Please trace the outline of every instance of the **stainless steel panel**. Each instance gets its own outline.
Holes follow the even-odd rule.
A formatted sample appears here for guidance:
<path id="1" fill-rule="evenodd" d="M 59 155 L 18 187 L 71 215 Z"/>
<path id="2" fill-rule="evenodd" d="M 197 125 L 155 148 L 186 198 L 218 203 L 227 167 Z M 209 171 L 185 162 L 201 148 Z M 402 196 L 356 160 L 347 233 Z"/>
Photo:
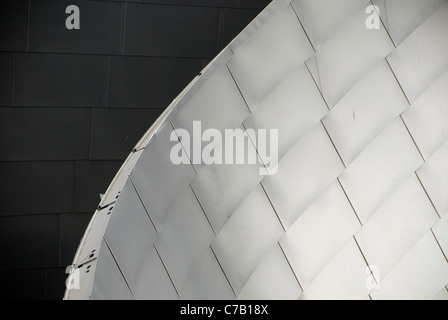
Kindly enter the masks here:
<path id="1" fill-rule="evenodd" d="M 292 4 L 296 11 L 315 49 L 319 49 L 325 42 L 333 36 L 343 24 L 361 10 L 366 8 L 370 4 L 368 0 L 293 0 Z"/>
<path id="2" fill-rule="evenodd" d="M 157 233 L 135 190 L 129 178 L 121 193 L 121 195 L 114 206 L 106 232 L 104 236 L 111 249 L 120 268 L 132 289 L 138 283 L 137 278 L 142 267 L 145 258 L 153 246 Z"/>
<path id="3" fill-rule="evenodd" d="M 448 12 L 448 3 L 446 3 L 432 15 L 390 54 L 387 58 L 391 65 L 408 98 L 412 103 L 439 77 L 447 70 L 448 66 L 448 43 L 445 36 L 448 32 L 448 19 L 446 19 Z"/>
<path id="4" fill-rule="evenodd" d="M 217 235 L 212 244 L 212 248 L 216 255 L 235 293 L 238 295 L 241 290 L 253 272 L 284 232 L 276 215 L 267 197 L 259 184 L 247 197 L 242 203 Z"/>
<path id="5" fill-rule="evenodd" d="M 187 102 L 182 104 L 172 121 L 173 124 L 176 129 L 184 129 L 188 131 L 192 137 L 193 133 L 193 121 L 201 121 L 202 130 L 206 130 L 210 128 L 216 129 L 223 133 L 224 129 L 235 129 L 248 116 L 250 112 L 229 71 L 226 65 L 224 65 L 207 79 L 198 90 Z"/>
<path id="6" fill-rule="evenodd" d="M 360 80 L 375 66 L 393 50 L 393 45 L 382 24 L 379 30 L 370 30 L 366 28 L 366 21 L 367 17 L 364 7 L 351 18 L 316 52 L 315 56 L 311 57 L 306 63 L 316 64 L 316 68 L 310 68 L 328 104 L 331 108 Z"/>
<path id="7" fill-rule="evenodd" d="M 444 301 L 448 301 L 448 292 L 447 288 L 443 288 L 440 292 L 434 299 L 435 300 Z"/>
<path id="8" fill-rule="evenodd" d="M 274 16 L 251 38 L 241 47 L 236 51 L 234 56 L 229 60 L 228 65 L 238 84 L 251 110 L 255 110 L 268 94 L 289 74 L 306 60 L 313 52 L 312 48 L 291 5 L 288 5 Z"/>
<path id="9" fill-rule="evenodd" d="M 374 290 L 371 294 L 372 299 L 376 300 L 385 299 L 403 299 L 407 300 L 428 299 L 432 299 L 441 291 L 448 281 L 448 264 L 443 255 L 432 233 L 428 232 L 399 262 L 385 278 L 381 282 L 381 286 L 379 290 Z"/>
<path id="10" fill-rule="evenodd" d="M 235 210 L 246 197 L 263 178 L 259 171 L 262 164 L 250 164 L 247 162 L 244 164 L 215 164 L 204 166 L 198 173 L 197 177 L 192 181 L 191 185 L 215 232 L 219 232 L 222 227 L 231 216 Z"/>
<path id="11" fill-rule="evenodd" d="M 446 215 L 441 219 L 434 225 L 432 229 L 437 241 L 441 248 L 444 253 L 445 257 L 448 257 L 448 215 Z"/>
<path id="12" fill-rule="evenodd" d="M 448 212 L 448 200 L 447 196 L 448 188 L 448 140 L 430 159 L 417 170 L 417 173 L 429 196 L 440 216 L 445 216 Z"/>
<path id="13" fill-rule="evenodd" d="M 331 111 L 326 116 L 323 121 L 345 164 L 349 165 L 376 136 L 377 136 L 391 123 L 408 107 L 408 103 L 390 69 L 385 60 L 383 60 L 348 92 Z"/>
<path id="14" fill-rule="evenodd" d="M 264 100 L 260 105 L 244 122 L 246 128 L 262 129 L 271 130 L 271 129 L 278 130 L 278 154 L 280 158 L 308 131 L 316 125 L 324 116 L 328 111 L 324 101 L 317 88 L 305 65 L 302 65 L 276 87 Z"/>
<path id="15" fill-rule="evenodd" d="M 381 17 L 385 25 L 395 44 L 398 45 L 428 18 L 436 10 L 447 1 L 445 0 L 386 0 L 388 1 L 380 0 L 373 0 L 372 2 L 379 7 Z"/>
<path id="16" fill-rule="evenodd" d="M 445 142 L 448 140 L 448 92 L 446 89 L 448 86 L 448 72 L 446 72 L 436 81 L 414 102 L 410 108 L 403 113 L 403 118 L 425 159 L 429 159 L 434 152 Z"/>
<path id="17" fill-rule="evenodd" d="M 363 223 L 367 221 L 376 209 L 378 209 L 391 193 L 395 191 L 423 162 L 423 160 L 417 150 L 402 121 L 398 118 L 358 156 L 341 176 L 340 180 L 356 212 Z"/>
<path id="18" fill-rule="evenodd" d="M 344 193 L 338 182 L 335 182 L 317 199 L 287 231 L 280 241 L 280 244 L 286 255 L 305 292 L 314 279 L 343 247 L 352 236 L 359 230 L 361 226 Z"/>
<path id="19" fill-rule="evenodd" d="M 210 248 L 208 248 L 199 255 L 188 273 L 188 276 L 183 283 L 179 291 L 181 295 L 182 299 L 189 300 L 195 299 L 204 300 L 225 300 L 234 299 L 235 295 L 218 262 L 215 256 Z"/>
<path id="20" fill-rule="evenodd" d="M 237 298 L 241 300 L 292 300 L 297 299 L 301 296 L 302 290 L 293 273 L 279 245 L 275 245 L 253 273 L 239 294 Z"/>
<path id="21" fill-rule="evenodd" d="M 344 168 L 326 132 L 321 123 L 319 123 L 296 143 L 279 162 L 278 171 L 275 175 L 268 176 L 263 179 L 262 183 L 280 218 L 284 226 L 288 229 L 318 195 L 326 189 L 337 177 L 342 172 Z"/>
<path id="22" fill-rule="evenodd" d="M 174 201 L 178 196 L 195 177 L 195 172 L 191 164 L 184 164 L 176 165 L 171 162 L 170 155 L 171 148 L 177 143 L 170 141 L 170 135 L 173 130 L 172 126 L 168 124 L 159 132 L 155 136 L 146 148 L 134 168 L 130 176 L 157 230 L 160 230 L 167 214 L 170 210 Z"/>
<path id="23" fill-rule="evenodd" d="M 364 226 L 361 231 L 356 234 L 356 238 L 361 249 L 368 263 L 377 266 L 382 278 L 385 277 L 395 264 L 428 232 L 432 225 L 438 221 L 438 217 L 416 176 L 412 175 L 373 215 Z"/>
<path id="24" fill-rule="evenodd" d="M 214 233 L 190 187 L 187 187 L 177 198 L 172 209 L 168 214 L 165 222 L 156 240 L 155 245 L 165 265 L 176 288 L 180 288 L 189 275 L 196 261 L 207 249 L 214 238 Z"/>
<path id="25" fill-rule="evenodd" d="M 151 250 L 146 256 L 142 268 L 138 274 L 138 278 L 133 289 L 134 297 L 135 300 L 177 300 L 179 298 L 166 270 L 161 261 L 154 247 Z"/>
<path id="26" fill-rule="evenodd" d="M 91 298 L 95 300 L 129 300 L 132 298 L 132 294 L 115 261 L 105 241 L 103 240 L 100 249 L 95 272 L 95 279 L 92 291 Z"/>
<path id="27" fill-rule="evenodd" d="M 306 300 L 313 299 L 325 300 L 328 299 L 346 299 L 361 300 L 366 298 L 371 290 L 365 285 L 369 275 L 366 271 L 368 268 L 355 242 L 352 238 L 344 247 L 326 266 L 323 270 L 304 292 L 301 298 Z"/>

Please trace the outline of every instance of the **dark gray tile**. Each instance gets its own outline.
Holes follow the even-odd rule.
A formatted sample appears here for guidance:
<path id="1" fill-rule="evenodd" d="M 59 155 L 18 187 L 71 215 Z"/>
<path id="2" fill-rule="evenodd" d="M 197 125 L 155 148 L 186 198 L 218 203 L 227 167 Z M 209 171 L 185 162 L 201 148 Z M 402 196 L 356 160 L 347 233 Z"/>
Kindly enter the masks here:
<path id="1" fill-rule="evenodd" d="M 40 215 L 9 217 L 0 217 L 0 255 L 2 259 L 0 266 L 0 270 L 11 270 L 28 269 L 46 267 L 50 266 L 57 267 L 59 258 L 59 215 Z"/>
<path id="2" fill-rule="evenodd" d="M 238 7 L 241 8 L 256 8 L 263 9 L 273 1 L 271 0 L 238 0 L 239 2 Z"/>
<path id="3" fill-rule="evenodd" d="M 100 193 L 104 194 L 124 161 L 78 161 L 76 165 L 76 184 L 75 207 L 75 211 L 80 212 L 94 212 L 98 206 L 100 199 Z"/>
<path id="4" fill-rule="evenodd" d="M 132 2 L 136 3 L 140 3 L 142 1 L 140 0 L 102 0 L 100 1 L 113 2 L 123 2 L 123 3 L 127 2 L 134 3 Z"/>
<path id="5" fill-rule="evenodd" d="M 124 3 L 117 3 L 100 1 L 46 0 L 40 0 L 38 1 L 31 1 L 30 14 L 29 50 L 41 52 L 84 53 L 109 54 L 122 54 L 123 33 Z M 66 8 L 70 5 L 74 5 L 78 6 L 80 13 L 80 29 L 67 30 L 66 26 L 66 19 L 71 15 L 66 13 Z"/>
<path id="6" fill-rule="evenodd" d="M 49 160 L 66 160 L 89 159 L 90 151 L 91 109 L 81 108 L 0 108 L 0 161 Z"/>
<path id="7" fill-rule="evenodd" d="M 46 275 L 44 269 L 37 269 L 33 270 L 14 271 L 6 272 L 0 272 L 0 281 L 2 285 L 1 296 L 2 300 L 45 300 L 45 287 Z"/>
<path id="8" fill-rule="evenodd" d="M 13 53 L 0 53 L 0 106 L 12 106 L 12 87 L 13 65 Z"/>
<path id="9" fill-rule="evenodd" d="M 109 92 L 108 107 L 125 107 L 165 109 L 171 102 L 188 84 L 201 70 L 202 60 L 196 59 L 159 58 L 141 57 L 118 57 L 112 56 L 110 60 Z"/>
<path id="10" fill-rule="evenodd" d="M 93 112 L 92 149 L 91 158 L 97 160 L 105 160 L 109 159 L 125 160 L 136 144 L 164 110 L 156 109 L 127 109 L 95 108 Z"/>
<path id="11" fill-rule="evenodd" d="M 64 296 L 65 290 L 66 289 L 65 282 L 68 276 L 65 268 L 51 268 L 46 270 L 46 300 L 62 300 Z"/>
<path id="12" fill-rule="evenodd" d="M 213 1 L 207 0 L 142 0 L 143 3 L 159 4 L 163 4 L 168 5 L 166 4 L 178 5 L 193 6 L 216 7 L 238 7 L 238 0 L 211 0 Z"/>
<path id="13" fill-rule="evenodd" d="M 15 62 L 14 105 L 19 106 L 36 106 L 101 107 L 105 106 L 106 96 L 106 84 L 108 63 L 106 56 L 87 55 L 24 53 L 17 53 L 15 57 Z"/>
<path id="14" fill-rule="evenodd" d="M 225 47 L 261 12 L 261 10 L 257 9 L 224 9 L 223 28 L 221 43 L 221 50 Z"/>
<path id="15" fill-rule="evenodd" d="M 219 29 L 220 9 L 216 8 L 196 7 L 161 5 L 141 4 L 126 4 L 125 37 L 125 55 L 161 56 L 184 57 L 193 57 L 210 58 L 215 56 L 218 52 L 218 41 Z"/>
<path id="16" fill-rule="evenodd" d="M 10 0 L 8 1 L 2 1 L 0 13 L 0 51 L 26 51 L 27 47 L 27 36 L 28 14 L 28 0 Z"/>
<path id="17" fill-rule="evenodd" d="M 48 162 L 4 162 L 0 163 L 0 192 L 1 196 L 0 207 L 0 216 L 24 214 L 51 213 L 73 212 L 75 177 L 75 162 L 66 161 Z M 30 137 L 30 143 L 32 143 L 32 137 Z"/>
<path id="18" fill-rule="evenodd" d="M 73 263 L 73 259 L 76 253 L 78 247 L 87 227 L 94 213 L 76 213 L 74 214 L 61 214 L 60 217 L 60 238 L 60 266 L 65 267 L 70 265 Z"/>

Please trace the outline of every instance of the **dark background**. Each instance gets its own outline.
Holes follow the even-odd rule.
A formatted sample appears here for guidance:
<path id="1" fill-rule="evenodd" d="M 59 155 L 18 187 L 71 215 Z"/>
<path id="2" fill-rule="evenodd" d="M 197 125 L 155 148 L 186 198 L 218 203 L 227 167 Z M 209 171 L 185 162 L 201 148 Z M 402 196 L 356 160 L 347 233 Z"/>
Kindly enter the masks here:
<path id="1" fill-rule="evenodd" d="M 64 293 L 65 269 L 71 263 L 83 233 L 100 199 L 99 194 L 104 192 L 132 148 L 163 110 L 206 64 L 224 48 L 270 1 L 266 0 L 138 0 L 130 1 L 3 0 L 0 5 L 0 281 L 2 296 L 11 299 L 62 299 Z M 66 30 L 66 6 L 74 4 L 80 8 L 80 30 Z"/>

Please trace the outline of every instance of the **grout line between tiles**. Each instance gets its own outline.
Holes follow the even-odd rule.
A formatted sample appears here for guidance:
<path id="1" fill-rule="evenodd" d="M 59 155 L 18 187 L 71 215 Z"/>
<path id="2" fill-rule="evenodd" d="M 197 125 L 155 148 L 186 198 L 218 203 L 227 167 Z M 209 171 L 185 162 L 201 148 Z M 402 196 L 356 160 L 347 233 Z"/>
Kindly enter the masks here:
<path id="1" fill-rule="evenodd" d="M 128 178 L 132 185 L 138 197 L 140 202 L 153 226 L 157 234 L 159 234 L 159 232 L 154 223 L 150 215 L 148 210 L 145 205 L 136 187 L 130 176 Z"/>
<path id="2" fill-rule="evenodd" d="M 401 114 L 400 116 L 399 116 L 405 127 L 416 148 L 420 155 L 423 160 L 423 162 L 426 162 L 426 160 L 423 155 L 415 140 L 410 131 Z"/>
<path id="3" fill-rule="evenodd" d="M 300 25 L 308 40 L 314 52 L 316 52 L 316 49 L 313 44 L 308 34 L 303 25 L 295 8 L 292 4 L 291 1 L 289 4 L 291 7 Z"/>
<path id="4" fill-rule="evenodd" d="M 375 11 L 380 19 L 381 23 L 383 26 L 390 40 L 394 47 L 394 48 L 398 48 L 397 47 L 390 34 L 388 29 L 385 24 L 381 16 L 381 13 L 376 10 L 376 6 L 377 7 L 373 2 L 374 1 L 370 0 L 371 4 L 374 6 L 375 10 Z M 386 20 L 387 18 L 387 10 L 386 12 Z M 386 9 L 386 4 L 385 7 Z"/>
<path id="5" fill-rule="evenodd" d="M 324 129 L 334 148 L 334 149 L 339 157 L 341 162 L 346 170 L 347 168 L 347 167 L 342 158 L 334 142 L 329 133 L 322 120 L 320 120 L 320 122 Z"/>
<path id="6" fill-rule="evenodd" d="M 216 237 L 217 234 L 210 221 L 205 211 L 196 194 L 194 190 L 191 185 L 190 183 L 189 186 L 191 190 L 203 213 L 211 228 Z"/>
<path id="7" fill-rule="evenodd" d="M 345 189 L 340 181 L 339 177 L 338 176 L 337 180 L 341 188 L 349 203 L 357 219 L 361 226 L 362 228 L 363 226 L 363 224 L 352 203 L 348 196 L 348 195 L 345 190 Z"/>
<path id="8" fill-rule="evenodd" d="M 108 243 L 105 237 L 103 237 L 104 243 L 106 244 L 107 248 L 109 251 L 112 257 L 113 258 L 116 265 L 120 272 L 122 277 L 126 284 L 132 296 L 134 295 L 132 290 L 120 266 L 117 261 L 115 256 L 112 251 L 109 244 Z"/>
<path id="9" fill-rule="evenodd" d="M 372 277 L 377 285 L 379 285 L 379 279 L 376 279 L 374 273 L 371 268 L 371 267 L 368 262 L 357 240 L 354 234 L 353 237 L 353 238 L 359 251 L 361 254 L 369 270 Z"/>
<path id="10" fill-rule="evenodd" d="M 213 254 L 221 270 L 229 285 L 235 297 L 237 297 L 237 295 L 227 276 L 227 275 L 224 270 L 222 266 L 213 249 L 211 245 L 209 247 Z"/>
<path id="11" fill-rule="evenodd" d="M 431 226 L 430 230 L 437 244 L 447 263 L 448 263 L 448 258 L 444 251 L 443 250 L 433 230 Z"/>
<path id="12" fill-rule="evenodd" d="M 163 266 L 165 271 L 168 276 L 173 287 L 176 293 L 180 300 L 181 298 L 180 294 L 179 292 L 167 268 L 155 244 L 153 244 L 153 246 Z"/>
<path id="13" fill-rule="evenodd" d="M 271 206 L 278 220 L 284 231 L 284 232 L 288 232 L 287 231 L 283 223 L 280 218 L 280 217 L 275 208 L 271 200 L 262 183 L 260 181 L 259 183 L 263 191 Z"/>
<path id="14" fill-rule="evenodd" d="M 292 267 L 292 266 L 282 247 L 280 243 L 277 241 L 278 246 L 279 246 L 281 251 L 287 262 L 298 284 L 302 291 L 302 295 L 305 292 L 303 287 L 296 273 Z"/>
<path id="15" fill-rule="evenodd" d="M 329 111 L 331 110 L 325 98 L 321 89 L 313 76 L 309 67 L 305 61 L 304 64 L 306 67 L 312 79 L 315 84 L 315 85 L 321 96 L 326 106 Z M 319 79 L 318 79 L 320 83 L 320 77 L 319 72 L 318 70 L 318 75 Z M 317 57 L 316 59 L 316 67 L 317 65 Z"/>
<path id="16" fill-rule="evenodd" d="M 441 219 L 441 216 L 438 211 L 428 193 L 426 189 L 421 180 L 416 171 L 414 173 L 418 180 L 426 195 L 434 209 L 439 218 Z"/>

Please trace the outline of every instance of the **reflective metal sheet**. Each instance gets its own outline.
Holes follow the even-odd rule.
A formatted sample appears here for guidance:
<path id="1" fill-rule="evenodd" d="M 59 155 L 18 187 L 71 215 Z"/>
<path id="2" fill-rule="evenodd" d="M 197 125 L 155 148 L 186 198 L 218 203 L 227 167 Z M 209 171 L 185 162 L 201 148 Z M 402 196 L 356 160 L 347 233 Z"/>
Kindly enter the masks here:
<path id="1" fill-rule="evenodd" d="M 188 186 L 177 198 L 172 209 L 169 213 L 156 241 L 155 245 L 168 272 L 175 286 L 180 288 L 191 271 L 192 266 L 196 264 L 196 259 L 206 251 L 215 236 L 210 225 L 205 216 L 190 187 Z"/>
<path id="2" fill-rule="evenodd" d="M 324 269 L 309 286 L 305 291 L 301 298 L 304 299 L 316 299 L 320 300 L 327 299 L 348 299 L 359 300 L 366 299 L 370 291 L 365 284 L 370 273 L 366 272 L 368 268 L 355 242 L 352 238 L 336 256 L 328 263 Z"/>
<path id="3" fill-rule="evenodd" d="M 251 110 L 255 110 L 268 94 L 289 74 L 306 60 L 313 52 L 312 48 L 291 5 L 288 5 L 273 17 L 250 39 L 242 46 L 228 62 L 229 67 L 235 78 Z"/>
<path id="4" fill-rule="evenodd" d="M 388 1 L 380 0 L 373 0 L 372 2 L 378 6 L 382 20 L 395 44 L 398 45 L 430 16 L 436 10 L 447 1 L 445 0 L 386 0 Z"/>
<path id="5" fill-rule="evenodd" d="M 116 204 L 113 205 L 115 210 L 113 211 L 105 234 L 105 238 L 111 249 L 120 268 L 132 289 L 137 283 L 137 277 L 143 264 L 145 258 L 153 246 L 157 233 L 135 190 L 130 179 L 128 179 Z"/>
<path id="6" fill-rule="evenodd" d="M 302 290 L 293 273 L 281 249 L 278 245 L 275 245 L 253 273 L 241 291 L 237 298 L 241 300 L 294 300 L 300 297 Z"/>
<path id="7" fill-rule="evenodd" d="M 203 166 L 199 171 L 197 176 L 191 183 L 192 188 L 216 233 L 218 233 L 235 210 L 246 197 L 263 178 L 260 174 L 260 168 L 264 168 L 259 158 L 256 154 L 257 163 L 252 164 L 246 161 L 242 164 L 214 164 Z M 256 153 L 254 146 L 251 140 L 246 137 L 245 142 L 246 150 L 252 154 Z M 235 142 L 234 147 L 237 147 Z"/>
<path id="8" fill-rule="evenodd" d="M 448 70 L 436 81 L 414 102 L 410 108 L 403 113 L 403 118 L 425 159 L 429 159 L 434 152 L 448 139 L 448 92 L 446 89 L 448 86 Z"/>
<path id="9" fill-rule="evenodd" d="M 145 207 L 148 211 L 157 230 L 160 230 L 168 212 L 169 212 L 174 201 L 178 196 L 194 178 L 195 172 L 192 166 L 187 164 L 175 165 L 170 158 L 170 153 L 171 149 L 177 142 L 170 142 L 170 135 L 173 129 L 169 123 L 157 134 L 146 148 L 131 174 L 131 178 L 143 202 Z"/>
<path id="10" fill-rule="evenodd" d="M 259 184 L 247 197 L 242 203 L 217 235 L 212 244 L 212 248 L 216 255 L 237 296 L 253 272 L 284 232 L 276 215 L 267 197 Z"/>
<path id="11" fill-rule="evenodd" d="M 95 300 L 129 300 L 132 298 L 132 294 L 115 261 L 105 241 L 103 239 L 99 253 L 97 265 L 96 264 L 95 279 L 92 291 L 91 298 Z"/>
<path id="12" fill-rule="evenodd" d="M 434 225 L 432 229 L 437 241 L 441 248 L 444 253 L 445 257 L 448 257 L 448 215 L 445 215 L 438 223 Z"/>
<path id="13" fill-rule="evenodd" d="M 445 36 L 448 32 L 448 19 L 446 19 L 448 12 L 448 3 L 446 3 L 432 15 L 390 54 L 387 58 L 391 65 L 409 100 L 413 102 L 439 77 L 447 70 L 448 66 L 448 43 Z"/>
<path id="14" fill-rule="evenodd" d="M 235 295 L 220 266 L 215 256 L 210 248 L 208 248 L 198 256 L 188 274 L 188 276 L 183 283 L 179 290 L 182 298 L 186 300 L 196 299 L 205 300 L 225 300 L 234 299 Z"/>
<path id="15" fill-rule="evenodd" d="M 381 286 L 379 290 L 374 290 L 371 294 L 372 299 L 376 300 L 385 299 L 403 299 L 408 300 L 425 299 L 432 299 L 438 294 L 448 281 L 448 264 L 443 255 L 432 233 L 428 232 L 397 264 L 384 279 L 381 280 Z"/>
<path id="16" fill-rule="evenodd" d="M 408 103 L 390 69 L 385 60 L 383 60 L 348 92 L 330 112 L 326 116 L 323 120 L 325 126 L 345 164 L 349 165 L 376 136 L 377 136 L 391 123 L 408 107 Z"/>
<path id="17" fill-rule="evenodd" d="M 154 247 L 151 250 L 146 256 L 142 267 L 138 275 L 138 278 L 133 289 L 134 299 L 137 300 L 175 300 L 179 299 L 175 289 Z"/>
<path id="18" fill-rule="evenodd" d="M 320 48 L 327 40 L 331 38 L 344 23 L 361 10 L 366 8 L 369 4 L 369 0 L 293 0 L 292 4 L 296 11 L 313 45 L 316 50 Z"/>
<path id="19" fill-rule="evenodd" d="M 444 301 L 448 301 L 448 292 L 447 288 L 443 288 L 440 292 L 434 299 L 435 300 Z"/>
<path id="20" fill-rule="evenodd" d="M 422 164 L 423 160 L 420 155 L 405 127 L 402 121 L 398 118 L 360 154 L 340 177 L 341 182 L 360 219 L 364 223 L 368 220 L 373 213 L 388 197 L 393 192 Z"/>
<path id="21" fill-rule="evenodd" d="M 359 232 L 355 236 L 368 264 L 377 266 L 382 278 L 385 277 L 395 264 L 414 246 L 439 218 L 424 191 L 416 176 L 412 175 L 396 192 L 392 194 L 389 198 L 373 215 Z"/>
<path id="22" fill-rule="evenodd" d="M 302 65 L 276 87 L 266 98 L 260 105 L 244 122 L 245 128 L 264 129 L 269 130 L 273 129 L 278 130 L 278 153 L 280 158 L 309 130 L 315 126 L 324 116 L 328 111 L 324 101 L 305 65 Z"/>
<path id="23" fill-rule="evenodd" d="M 280 241 L 280 243 L 305 292 L 315 277 L 323 270 L 326 265 L 343 247 L 352 236 L 358 231 L 361 226 L 346 197 L 338 182 L 335 182 L 315 201 L 287 231 Z"/>
<path id="24" fill-rule="evenodd" d="M 316 64 L 317 68 L 310 68 L 311 71 L 316 70 L 317 74 L 313 74 L 314 78 L 321 88 L 323 94 L 331 109 L 356 83 L 393 50 L 393 45 L 385 30 L 381 25 L 379 30 L 370 30 L 366 28 L 366 19 L 365 8 L 362 8 L 349 20 L 318 50 L 316 54 L 307 61 Z"/>
<path id="25" fill-rule="evenodd" d="M 430 159 L 417 170 L 417 173 L 428 194 L 441 217 L 448 213 L 448 200 L 447 196 L 448 190 L 448 140 Z"/>
<path id="26" fill-rule="evenodd" d="M 249 110 L 230 73 L 226 65 L 223 65 L 220 69 L 216 71 L 203 83 L 201 87 L 180 109 L 173 118 L 172 123 L 176 129 L 184 129 L 188 131 L 192 137 L 193 133 L 193 121 L 201 121 L 202 131 L 211 128 L 219 130 L 223 133 L 224 129 L 232 129 L 237 127 L 249 114 Z"/>
<path id="27" fill-rule="evenodd" d="M 344 168 L 326 132 L 321 123 L 319 123 L 299 140 L 279 162 L 278 171 L 275 175 L 264 177 L 262 184 L 266 191 L 284 226 L 288 229 L 303 212 L 313 200 L 331 184 L 343 170 Z"/>

